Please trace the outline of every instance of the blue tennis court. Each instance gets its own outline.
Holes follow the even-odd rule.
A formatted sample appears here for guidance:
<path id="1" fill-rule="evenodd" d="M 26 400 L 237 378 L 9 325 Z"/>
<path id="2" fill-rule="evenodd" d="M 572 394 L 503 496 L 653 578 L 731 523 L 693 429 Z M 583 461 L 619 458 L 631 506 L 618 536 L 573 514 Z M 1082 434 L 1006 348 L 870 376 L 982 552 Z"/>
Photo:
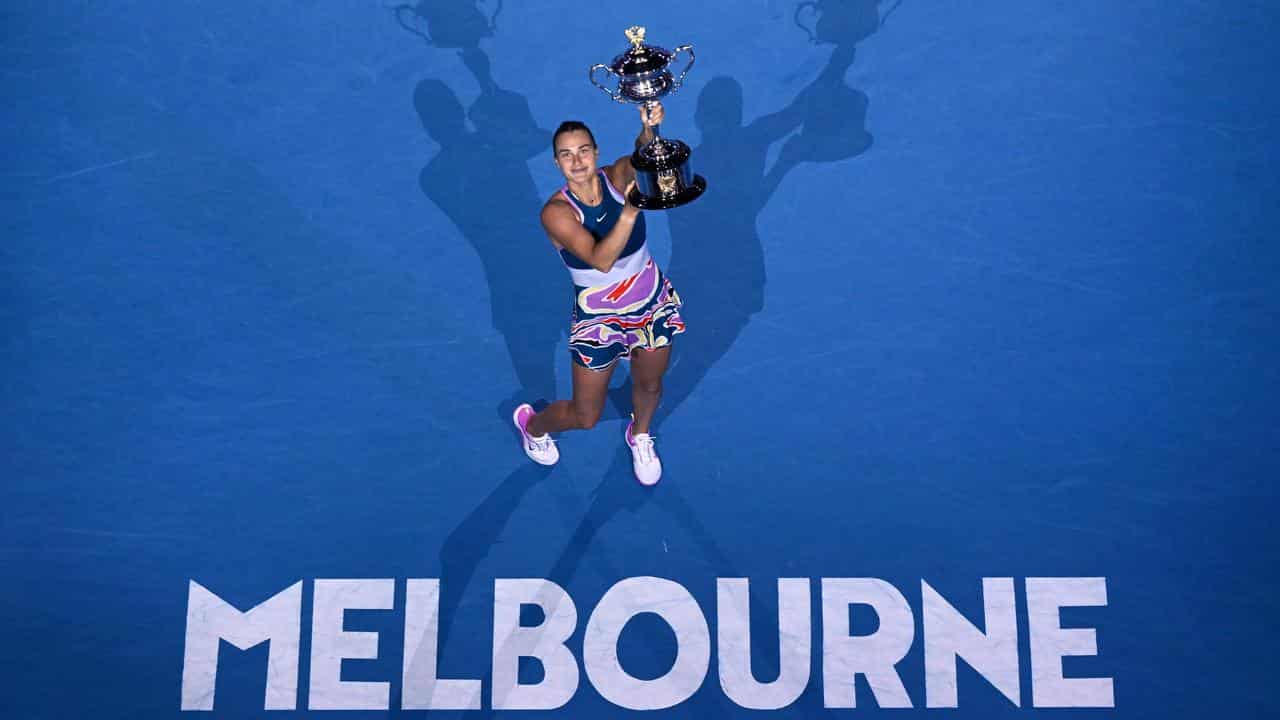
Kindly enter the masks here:
<path id="1" fill-rule="evenodd" d="M 1273 3 L 848 0 L 573 4 L 497 1 L 11 3 L 2 12 L 3 160 L 3 501 L 4 718 L 353 717 L 706 718 L 1277 718 L 1278 458 L 1280 103 L 1275 92 L 1280 7 Z M 682 88 L 665 98 L 664 136 L 684 140 L 707 193 L 681 208 L 645 212 L 650 252 L 679 291 L 687 332 L 676 337 L 653 430 L 665 473 L 655 488 L 636 484 L 624 435 L 632 385 L 622 365 L 598 426 L 558 435 L 559 464 L 544 468 L 526 459 L 510 417 L 515 406 L 569 397 L 571 281 L 538 221 L 544 202 L 566 182 L 552 158 L 552 131 L 567 118 L 590 125 L 605 163 L 632 152 L 638 114 L 592 87 L 587 70 L 625 51 L 633 24 L 664 49 L 692 43 L 697 58 Z"/>

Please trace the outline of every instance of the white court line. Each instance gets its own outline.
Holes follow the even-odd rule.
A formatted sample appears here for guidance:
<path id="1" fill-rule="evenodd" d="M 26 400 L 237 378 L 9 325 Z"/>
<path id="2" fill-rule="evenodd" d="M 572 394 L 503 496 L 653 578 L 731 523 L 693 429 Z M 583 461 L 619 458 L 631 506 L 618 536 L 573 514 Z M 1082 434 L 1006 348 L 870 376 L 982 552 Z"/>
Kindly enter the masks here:
<path id="1" fill-rule="evenodd" d="M 150 151 L 135 156 L 112 162 L 94 166 L 88 167 L 78 170 L 54 176 L 44 181 L 44 184 L 49 184 L 93 172 L 114 167 L 138 160 L 148 159 L 156 155 L 157 151 Z"/>

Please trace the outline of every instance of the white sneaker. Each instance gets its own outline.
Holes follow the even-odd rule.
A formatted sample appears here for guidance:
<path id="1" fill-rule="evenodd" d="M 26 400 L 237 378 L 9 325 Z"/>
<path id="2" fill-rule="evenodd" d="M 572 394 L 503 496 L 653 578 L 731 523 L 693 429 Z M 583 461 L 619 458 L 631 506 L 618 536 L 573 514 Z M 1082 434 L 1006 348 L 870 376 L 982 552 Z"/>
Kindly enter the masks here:
<path id="1" fill-rule="evenodd" d="M 624 435 L 633 457 L 633 468 L 637 481 L 644 486 L 653 486 L 659 482 L 662 472 L 662 466 L 654 445 L 654 438 L 646 433 L 632 434 L 632 429 L 634 422 L 634 416 L 627 426 Z"/>
<path id="2" fill-rule="evenodd" d="M 536 414 L 531 405 L 526 403 L 518 406 L 513 413 L 513 421 L 521 436 L 523 449 L 527 456 L 538 464 L 546 466 L 554 465 L 559 460 L 559 453 L 554 441 L 548 433 L 538 437 L 530 435 L 525 429 L 528 422 Z"/>

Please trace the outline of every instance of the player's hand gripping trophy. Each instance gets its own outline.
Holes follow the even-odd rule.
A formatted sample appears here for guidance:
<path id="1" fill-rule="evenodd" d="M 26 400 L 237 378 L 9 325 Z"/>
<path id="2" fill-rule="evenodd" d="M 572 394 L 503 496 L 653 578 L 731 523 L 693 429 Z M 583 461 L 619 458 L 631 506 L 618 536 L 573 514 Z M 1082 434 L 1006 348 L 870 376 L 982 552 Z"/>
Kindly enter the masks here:
<path id="1" fill-rule="evenodd" d="M 678 89 L 695 61 L 692 45 L 682 45 L 671 51 L 644 43 L 645 29 L 634 25 L 625 31 L 633 46 L 614 58 L 610 65 L 596 64 L 589 71 L 590 81 L 617 102 L 644 105 L 647 113 L 663 97 Z M 631 159 L 636 172 L 636 187 L 628 194 L 628 201 L 642 210 L 668 209 L 689 203 L 704 192 L 707 184 L 703 177 L 693 174 L 688 162 L 691 153 L 689 147 L 679 140 L 660 137 L 658 126 L 653 125 L 653 140 L 636 150 Z M 688 52 L 688 62 L 677 78 L 668 69 L 672 61 L 683 52 Z M 602 70 L 616 78 L 616 86 L 611 88 L 601 84 L 595 76 Z"/>

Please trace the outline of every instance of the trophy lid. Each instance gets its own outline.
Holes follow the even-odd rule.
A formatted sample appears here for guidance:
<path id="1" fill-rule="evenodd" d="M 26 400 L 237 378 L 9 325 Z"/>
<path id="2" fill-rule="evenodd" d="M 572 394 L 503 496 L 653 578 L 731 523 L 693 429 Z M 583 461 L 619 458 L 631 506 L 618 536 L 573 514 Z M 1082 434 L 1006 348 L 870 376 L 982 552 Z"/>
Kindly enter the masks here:
<path id="1" fill-rule="evenodd" d="M 618 75 L 633 76 L 663 70 L 671 63 L 672 53 L 661 47 L 644 44 L 645 28 L 641 26 L 633 26 L 624 31 L 632 44 L 631 48 L 615 57 L 609 68 Z"/>

